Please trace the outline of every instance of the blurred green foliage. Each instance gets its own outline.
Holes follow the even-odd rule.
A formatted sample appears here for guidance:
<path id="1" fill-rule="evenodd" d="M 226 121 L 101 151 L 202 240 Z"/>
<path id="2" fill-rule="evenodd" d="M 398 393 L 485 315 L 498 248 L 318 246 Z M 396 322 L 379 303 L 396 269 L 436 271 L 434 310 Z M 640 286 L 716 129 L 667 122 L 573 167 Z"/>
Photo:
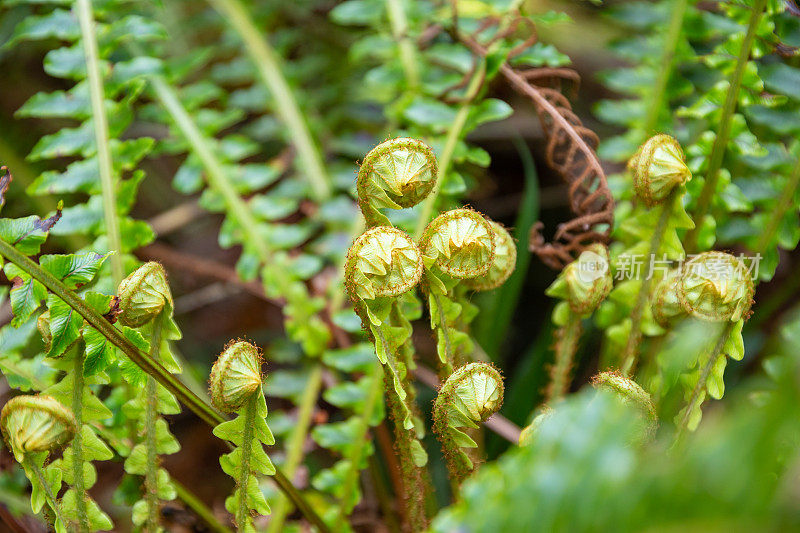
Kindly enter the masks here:
<path id="1" fill-rule="evenodd" d="M 554 413 L 541 423 L 530 444 L 508 452 L 494 464 L 488 465 L 464 485 L 460 501 L 435 519 L 432 530 L 474 532 L 515 531 L 788 531 L 800 527 L 796 488 L 800 456 L 800 418 L 796 412 L 800 395 L 800 359 L 795 345 L 800 329 L 800 313 L 783 328 L 783 352 L 766 361 L 769 377 L 753 377 L 724 405 L 713 411 L 698 431 L 677 447 L 673 443 L 671 431 L 662 431 L 656 440 L 642 444 L 641 426 L 637 424 L 637 412 L 608 393 L 585 390 L 555 406 Z"/>

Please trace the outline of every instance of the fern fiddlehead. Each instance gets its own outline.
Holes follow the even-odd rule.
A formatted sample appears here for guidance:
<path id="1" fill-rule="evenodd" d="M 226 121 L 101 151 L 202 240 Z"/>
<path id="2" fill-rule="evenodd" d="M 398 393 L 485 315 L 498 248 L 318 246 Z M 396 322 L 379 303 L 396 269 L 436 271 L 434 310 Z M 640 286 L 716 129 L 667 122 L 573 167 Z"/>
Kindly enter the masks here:
<path id="1" fill-rule="evenodd" d="M 624 403 L 631 405 L 636 408 L 641 415 L 643 435 L 647 438 L 653 437 L 657 428 L 658 418 L 655 405 L 650 394 L 633 380 L 616 371 L 605 371 L 594 376 L 590 382 L 596 389 L 608 391 L 615 395 Z"/>
<path id="2" fill-rule="evenodd" d="M 409 373 L 414 363 L 406 346 L 410 341 L 411 325 L 399 309 L 399 298 L 418 284 L 422 276 L 423 262 L 420 250 L 407 234 L 395 228 L 380 226 L 368 230 L 354 242 L 348 253 L 345 269 L 345 277 L 348 291 L 364 327 L 375 346 L 375 351 L 384 368 L 389 404 L 395 424 L 396 445 L 400 456 L 405 501 L 409 504 L 409 522 L 413 529 L 424 527 L 426 519 L 422 500 L 424 493 L 420 469 L 427 463 L 427 456 L 417 437 L 420 428 L 415 428 L 414 406 L 410 403 L 414 397 Z"/>
<path id="3" fill-rule="evenodd" d="M 437 162 L 432 150 L 423 142 L 409 138 L 396 138 L 381 143 L 369 152 L 360 166 L 357 178 L 358 203 L 368 226 L 391 225 L 389 220 L 379 209 L 401 209 L 413 207 L 429 195 L 437 180 Z"/>
<path id="4" fill-rule="evenodd" d="M 684 264 L 679 279 L 675 285 L 678 301 L 686 314 L 694 319 L 715 324 L 713 339 L 714 343 L 706 353 L 698 354 L 695 369 L 687 374 L 684 379 L 687 403 L 675 419 L 678 426 L 677 440 L 681 438 L 686 430 L 693 431 L 699 423 L 702 416 L 701 407 L 706 395 L 716 399 L 721 398 L 724 392 L 723 374 L 727 363 L 727 356 L 735 360 L 741 360 L 745 354 L 742 336 L 742 326 L 749 313 L 753 300 L 754 286 L 749 269 L 737 257 L 721 252 L 703 252 Z"/>
<path id="5" fill-rule="evenodd" d="M 461 280 L 485 276 L 494 265 L 496 241 L 502 240 L 496 236 L 498 229 L 479 213 L 468 209 L 458 209 L 444 213 L 433 220 L 425 230 L 420 245 L 425 266 L 424 288 L 430 312 L 431 327 L 437 334 L 437 350 L 443 380 L 452 373 L 454 367 L 464 362 L 466 355 L 472 351 L 472 342 L 468 334 L 462 331 L 459 323 L 464 305 L 458 301 L 455 289 Z"/>
<path id="6" fill-rule="evenodd" d="M 464 280 L 465 285 L 473 290 L 480 291 L 487 291 L 495 289 L 504 284 L 514 271 L 516 266 L 517 252 L 516 246 L 513 238 L 507 229 L 499 223 L 491 221 L 495 253 L 490 267 L 485 274 L 472 277 Z"/>
<path id="7" fill-rule="evenodd" d="M 555 359 L 551 367 L 551 377 L 547 392 L 547 402 L 551 403 L 561 398 L 569 389 L 571 369 L 581 331 L 581 320 L 592 313 L 610 293 L 613 283 L 609 261 L 608 249 L 603 245 L 598 243 L 588 247 L 576 260 L 566 266 L 546 291 L 546 295 L 563 300 L 553 309 L 552 320 L 560 329 L 556 332 Z"/>
<path id="8" fill-rule="evenodd" d="M 476 429 L 480 423 L 499 410 L 502 405 L 504 390 L 502 377 L 497 369 L 487 363 L 470 363 L 455 370 L 442 385 L 434 404 L 434 430 L 442 444 L 443 450 L 451 476 L 457 486 L 475 469 L 475 465 L 462 448 L 474 448 L 478 445 L 465 433 L 465 429 Z"/>
<path id="9" fill-rule="evenodd" d="M 133 505 L 132 522 L 146 531 L 160 531 L 160 502 L 174 499 L 177 493 L 167 473 L 159 464 L 159 455 L 176 453 L 180 447 L 161 415 L 177 414 L 181 410 L 175 398 L 151 377 L 147 375 L 145 385 L 135 396 L 124 405 L 123 410 L 130 419 L 138 420 L 143 438 L 133 448 L 125 461 L 125 469 L 129 474 L 144 476 L 144 497 Z M 150 262 L 143 265 L 122 281 L 119 288 L 119 322 L 125 326 L 138 329 L 149 342 L 149 354 L 152 360 L 161 364 L 173 374 L 181 371 L 170 351 L 168 341 L 180 339 L 180 333 L 172 318 L 172 298 L 163 267 L 159 263 Z"/>
<path id="10" fill-rule="evenodd" d="M 6 403 L 0 413 L 0 426 L 5 442 L 23 468 L 32 485 L 31 506 L 34 513 L 39 513 L 45 504 L 49 507 L 55 517 L 53 527 L 58 532 L 66 531 L 68 522 L 64 517 L 57 496 L 61 486 L 61 470 L 51 465 L 43 466 L 48 455 L 73 439 L 76 431 L 76 422 L 71 411 L 52 397 L 44 395 L 29 396 L 29 395 L 14 397 Z"/>
<path id="11" fill-rule="evenodd" d="M 518 442 L 519 446 L 525 446 L 531 444 L 535 438 L 537 433 L 543 422 L 553 414 L 554 409 L 544 404 L 538 411 L 530 423 L 521 430 Z"/>
<path id="12" fill-rule="evenodd" d="M 656 135 L 643 144 L 627 165 L 633 176 L 633 188 L 637 197 L 644 205 L 641 213 L 626 221 L 629 227 L 635 224 L 641 229 L 653 225 L 645 258 L 647 266 L 639 285 L 631 315 L 630 331 L 621 356 L 621 369 L 624 374 L 629 375 L 634 368 L 642 336 L 641 325 L 643 314 L 648 310 L 647 301 L 650 294 L 650 284 L 654 273 L 650 270 L 655 261 L 664 259 L 656 256 L 666 247 L 663 254 L 666 259 L 681 259 L 675 255 L 683 252 L 673 228 L 692 227 L 691 221 L 685 215 L 681 202 L 683 186 L 691 177 L 691 173 L 686 165 L 683 151 L 675 139 L 666 135 Z M 656 206 L 654 212 L 648 210 Z M 665 247 L 661 244 L 666 240 Z"/>
<path id="13" fill-rule="evenodd" d="M 214 365 L 209 380 L 209 389 L 215 406 L 224 412 L 236 412 L 236 418 L 214 427 L 214 434 L 219 438 L 229 441 L 235 445 L 235 450 L 219 458 L 222 469 L 237 482 L 234 493 L 226 499 L 225 508 L 234 515 L 238 531 L 249 533 L 256 531 L 252 521 L 252 513 L 264 515 L 271 512 L 258 483 L 257 475 L 275 475 L 275 469 L 262 446 L 274 444 L 274 438 L 266 423 L 267 409 L 262 389 L 261 356 L 257 347 L 244 341 L 237 341 L 228 345 L 220 355 Z"/>

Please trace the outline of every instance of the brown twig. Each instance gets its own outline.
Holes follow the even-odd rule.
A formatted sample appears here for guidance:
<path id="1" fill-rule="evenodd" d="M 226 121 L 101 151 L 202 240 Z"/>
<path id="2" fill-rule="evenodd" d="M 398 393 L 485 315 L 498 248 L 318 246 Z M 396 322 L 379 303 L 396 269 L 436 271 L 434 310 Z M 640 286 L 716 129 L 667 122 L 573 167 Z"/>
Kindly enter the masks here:
<path id="1" fill-rule="evenodd" d="M 196 201 L 191 200 L 182 203 L 149 219 L 148 223 L 156 234 L 161 237 L 174 232 L 208 213 L 198 206 Z"/>

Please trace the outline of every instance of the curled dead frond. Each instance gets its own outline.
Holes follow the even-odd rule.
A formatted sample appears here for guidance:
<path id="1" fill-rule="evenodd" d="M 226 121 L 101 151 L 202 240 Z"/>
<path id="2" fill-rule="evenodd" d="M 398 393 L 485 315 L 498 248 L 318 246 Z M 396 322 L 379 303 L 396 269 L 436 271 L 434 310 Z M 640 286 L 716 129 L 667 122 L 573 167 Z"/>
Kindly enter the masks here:
<path id="1" fill-rule="evenodd" d="M 511 66 L 512 59 L 536 41 L 536 31 L 530 19 L 519 16 L 511 21 L 490 17 L 484 20 L 474 32 L 466 35 L 455 30 L 459 40 L 478 55 L 485 56 L 494 43 L 513 34 L 527 33 L 528 37 L 510 51 L 499 72 L 513 89 L 532 101 L 547 140 L 546 158 L 549 166 L 557 172 L 568 185 L 569 204 L 576 217 L 558 227 L 552 242 L 546 242 L 541 232 L 543 226 L 540 221 L 531 229 L 530 248 L 551 268 L 561 268 L 570 262 L 590 243 L 607 241 L 613 222 L 614 202 L 603 170 L 595 150 L 599 141 L 597 135 L 584 125 L 572 109 L 568 99 L 562 92 L 562 82 L 571 82 L 575 88 L 580 77 L 573 70 L 562 68 L 544 68 L 518 69 Z"/>

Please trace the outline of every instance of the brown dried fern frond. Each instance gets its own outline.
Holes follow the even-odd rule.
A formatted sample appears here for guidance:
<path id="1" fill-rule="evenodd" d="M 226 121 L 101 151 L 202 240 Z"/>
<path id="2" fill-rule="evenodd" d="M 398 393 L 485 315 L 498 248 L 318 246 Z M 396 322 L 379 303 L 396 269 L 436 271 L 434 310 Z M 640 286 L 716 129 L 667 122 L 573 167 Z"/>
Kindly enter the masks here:
<path id="1" fill-rule="evenodd" d="M 485 19 L 474 32 L 467 34 L 459 33 L 456 25 L 452 31 L 456 37 L 476 54 L 485 56 L 492 44 L 525 30 L 529 35 L 510 51 L 499 72 L 512 88 L 532 101 L 547 140 L 546 156 L 548 165 L 556 171 L 568 185 L 569 204 L 576 217 L 558 227 L 552 242 L 547 243 L 541 233 L 543 225 L 540 221 L 532 228 L 529 247 L 549 266 L 560 270 L 588 245 L 594 242 L 607 242 L 613 222 L 614 200 L 608 186 L 605 174 L 595 150 L 599 141 L 597 135 L 584 125 L 572 109 L 568 99 L 562 92 L 563 82 L 571 82 L 575 90 L 580 78 L 574 70 L 565 68 L 545 68 L 515 69 L 509 62 L 536 41 L 535 28 L 530 20 L 518 15 L 510 21 L 492 17 Z M 480 37 L 490 35 L 488 40 Z"/>

